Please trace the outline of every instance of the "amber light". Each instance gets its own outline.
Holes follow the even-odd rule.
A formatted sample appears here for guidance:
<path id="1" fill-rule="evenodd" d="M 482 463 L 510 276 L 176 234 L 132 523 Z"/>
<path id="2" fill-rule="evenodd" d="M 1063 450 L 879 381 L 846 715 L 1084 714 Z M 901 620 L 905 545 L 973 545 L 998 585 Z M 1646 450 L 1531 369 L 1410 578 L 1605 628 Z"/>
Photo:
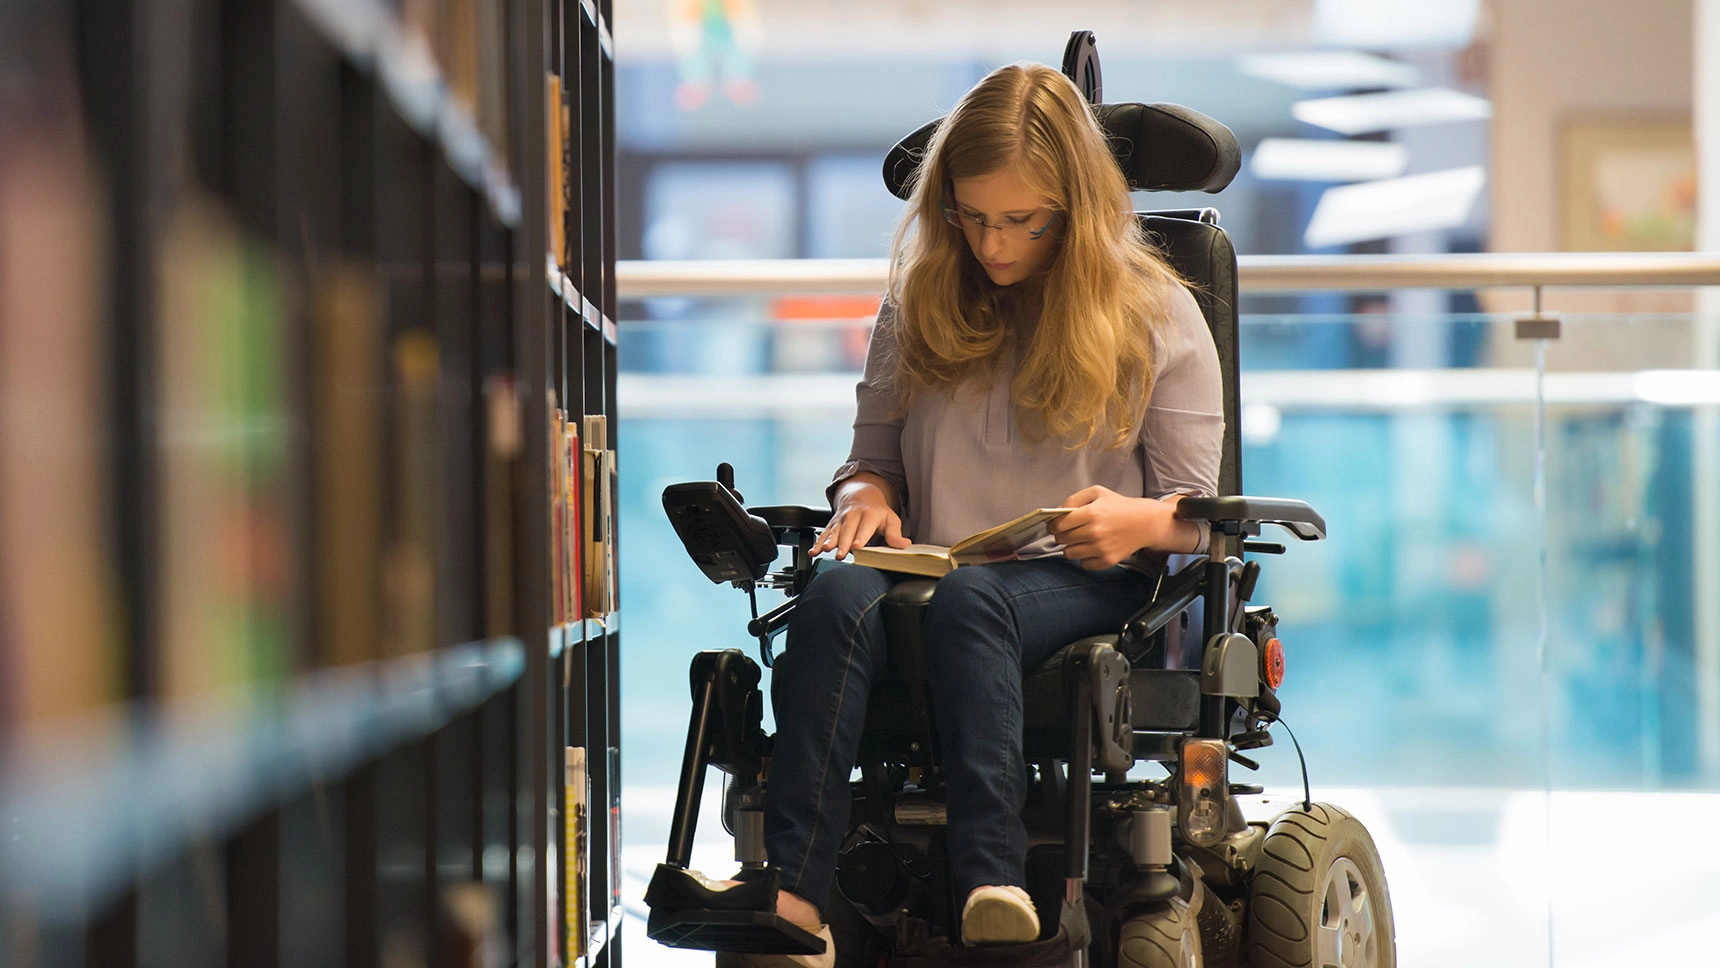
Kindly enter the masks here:
<path id="1" fill-rule="evenodd" d="M 1184 783 L 1193 788 L 1214 787 L 1223 781 L 1226 751 L 1222 743 L 1213 741 L 1190 741 L 1184 744 L 1182 766 Z"/>
<path id="2" fill-rule="evenodd" d="M 1283 648 L 1279 639 L 1275 637 L 1267 641 L 1264 656 L 1264 677 L 1268 685 L 1275 690 L 1280 686 L 1284 678 L 1285 670 L 1285 661 Z"/>

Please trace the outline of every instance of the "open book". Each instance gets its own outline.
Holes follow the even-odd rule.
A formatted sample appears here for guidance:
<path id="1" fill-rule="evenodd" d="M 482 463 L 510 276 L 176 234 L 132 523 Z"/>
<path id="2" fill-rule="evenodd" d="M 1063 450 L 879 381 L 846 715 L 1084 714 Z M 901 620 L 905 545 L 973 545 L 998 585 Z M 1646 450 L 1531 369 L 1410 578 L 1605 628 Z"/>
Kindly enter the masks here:
<path id="1" fill-rule="evenodd" d="M 1046 534 L 1045 524 L 1074 509 L 1070 508 L 1040 508 L 1005 523 L 970 536 L 950 547 L 926 544 L 913 544 L 901 549 L 880 545 L 851 549 L 852 560 L 858 564 L 883 570 L 935 577 L 940 577 L 957 567 L 992 562 L 1017 560 L 1021 549 L 1037 541 Z"/>

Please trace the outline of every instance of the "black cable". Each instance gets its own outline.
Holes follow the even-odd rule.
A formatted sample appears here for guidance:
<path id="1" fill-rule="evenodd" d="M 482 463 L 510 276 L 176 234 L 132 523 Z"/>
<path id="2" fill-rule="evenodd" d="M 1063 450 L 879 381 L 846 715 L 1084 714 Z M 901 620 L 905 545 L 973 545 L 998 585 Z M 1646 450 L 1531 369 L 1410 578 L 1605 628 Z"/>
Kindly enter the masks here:
<path id="1" fill-rule="evenodd" d="M 1311 795 L 1306 761 L 1292 730 L 1280 717 L 1274 716 L 1272 722 L 1277 724 L 1284 725 L 1285 730 L 1292 740 L 1293 745 L 1297 753 L 1301 769 L 1304 787 L 1304 811 L 1312 812 Z"/>

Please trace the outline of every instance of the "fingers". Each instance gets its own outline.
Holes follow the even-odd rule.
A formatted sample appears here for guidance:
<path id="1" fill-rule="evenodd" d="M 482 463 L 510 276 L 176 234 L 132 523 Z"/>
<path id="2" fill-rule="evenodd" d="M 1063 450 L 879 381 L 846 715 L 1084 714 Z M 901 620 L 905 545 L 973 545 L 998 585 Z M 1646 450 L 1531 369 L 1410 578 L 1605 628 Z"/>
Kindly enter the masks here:
<path id="1" fill-rule="evenodd" d="M 1093 485 L 1076 492 L 1065 500 L 1060 506 L 1065 507 L 1081 507 L 1092 503 L 1108 490 L 1101 486 Z"/>
<path id="2" fill-rule="evenodd" d="M 810 555 L 815 556 L 835 547 L 840 530 L 841 518 L 837 517 L 821 531 L 815 543 L 809 551 Z"/>
<path id="3" fill-rule="evenodd" d="M 847 548 L 851 546 L 853 534 L 857 527 L 858 512 L 850 511 L 840 511 L 820 534 L 819 538 L 810 551 L 810 555 L 817 555 L 829 550 L 837 550 L 839 560 L 846 552 Z"/>
<path id="4" fill-rule="evenodd" d="M 1066 558 L 1079 562 L 1084 570 L 1102 570 L 1116 564 L 1121 559 L 1115 559 L 1103 552 L 1097 544 L 1085 543 L 1065 547 L 1063 553 Z"/>
<path id="5" fill-rule="evenodd" d="M 884 509 L 868 508 L 850 516 L 850 522 L 845 522 L 842 537 L 836 548 L 836 558 L 841 561 L 853 548 L 862 547 L 869 543 L 885 522 L 887 514 L 893 517 L 893 513 Z"/>
<path id="6" fill-rule="evenodd" d="M 1046 526 L 1049 533 L 1057 537 L 1061 543 L 1067 543 L 1066 536 L 1090 524 L 1093 518 L 1093 513 L 1089 510 L 1082 508 L 1062 515 L 1047 522 Z"/>
<path id="7" fill-rule="evenodd" d="M 911 542 L 903 536 L 901 529 L 901 521 L 899 516 L 893 512 L 888 512 L 885 521 L 885 540 L 889 546 L 897 548 L 906 548 Z"/>
<path id="8" fill-rule="evenodd" d="M 845 558 L 850 548 L 854 546 L 855 538 L 861 527 L 862 513 L 852 513 L 845 516 L 838 533 L 837 541 L 834 547 L 836 560 L 841 560 Z"/>

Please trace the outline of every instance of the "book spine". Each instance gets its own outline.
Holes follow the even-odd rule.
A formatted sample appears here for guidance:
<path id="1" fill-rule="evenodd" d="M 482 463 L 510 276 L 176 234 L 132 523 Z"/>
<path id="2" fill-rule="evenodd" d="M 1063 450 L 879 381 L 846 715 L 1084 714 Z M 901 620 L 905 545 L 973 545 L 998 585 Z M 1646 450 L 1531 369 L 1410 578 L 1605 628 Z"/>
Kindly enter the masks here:
<path id="1" fill-rule="evenodd" d="M 497 373 L 487 379 L 484 389 L 486 408 L 486 436 L 484 494 L 485 600 L 485 631 L 488 636 L 495 637 L 512 634 L 516 628 L 513 617 L 513 588 L 514 584 L 512 522 L 512 470 L 521 452 L 521 419 L 517 385 L 511 373 Z"/>
<path id="2" fill-rule="evenodd" d="M 296 613 L 291 562 L 296 561 L 287 480 L 287 397 L 281 280 L 273 257 L 261 245 L 243 237 L 226 213 L 208 203 L 187 202 L 174 212 L 163 235 L 159 267 L 160 283 L 157 447 L 160 475 L 158 519 L 161 523 L 160 690 L 169 700 L 278 676 L 288 666 L 290 617 Z"/>
<path id="3" fill-rule="evenodd" d="M 337 264 L 320 269 L 314 281 L 312 315 L 313 371 L 312 427 L 314 482 L 313 506 L 318 615 L 316 645 L 321 663 L 343 665 L 376 658 L 380 648 L 380 587 L 382 531 L 381 466 L 383 419 L 380 388 L 382 373 L 380 298 L 374 276 L 359 264 Z"/>
<path id="4" fill-rule="evenodd" d="M 563 898 L 564 921 L 570 936 L 568 951 L 573 958 L 587 955 L 590 935 L 588 873 L 589 836 L 588 823 L 589 796 L 586 751 L 583 747 L 567 747 L 565 773 L 564 879 Z"/>
<path id="5" fill-rule="evenodd" d="M 104 388 L 111 361 L 105 348 L 100 288 L 89 280 L 106 278 L 96 188 L 74 117 L 41 109 L 60 85 L 71 88 L 72 64 L 49 53 L 54 65 L 41 86 L 25 83 L 0 97 L 0 235 L 0 740 L 10 726 L 52 719 L 102 706 L 122 693 L 121 653 L 124 624 L 120 611 L 111 516 L 122 495 L 114 493 Z"/>
<path id="6" fill-rule="evenodd" d="M 439 355 L 436 339 L 428 330 L 408 330 L 395 337 L 392 354 L 396 387 L 396 412 L 395 523 L 387 565 L 390 653 L 396 655 L 427 651 L 436 645 L 435 606 L 436 573 L 438 449 L 437 444 L 437 394 Z"/>

